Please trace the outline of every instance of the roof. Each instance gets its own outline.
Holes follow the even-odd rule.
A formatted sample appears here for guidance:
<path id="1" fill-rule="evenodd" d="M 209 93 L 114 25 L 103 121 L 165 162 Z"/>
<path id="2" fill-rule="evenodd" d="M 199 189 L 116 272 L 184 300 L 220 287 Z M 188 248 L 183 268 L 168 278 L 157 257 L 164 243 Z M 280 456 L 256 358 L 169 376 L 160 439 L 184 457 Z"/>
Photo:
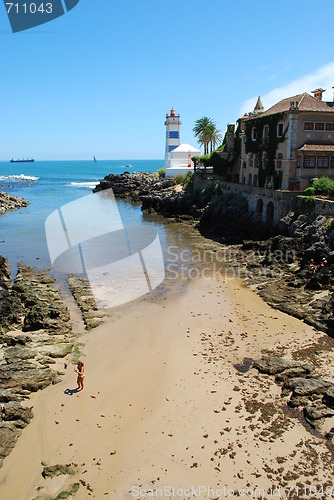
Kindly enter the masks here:
<path id="1" fill-rule="evenodd" d="M 201 153 L 201 151 L 194 147 L 189 144 L 182 144 L 176 148 L 171 152 L 174 153 L 179 153 L 183 152 L 188 153 L 189 151 L 192 153 Z"/>
<path id="2" fill-rule="evenodd" d="M 334 152 L 334 144 L 330 145 L 331 144 L 305 144 L 305 145 L 298 149 L 298 151 L 305 152 L 326 152 L 331 153 L 329 152 Z"/>
<path id="3" fill-rule="evenodd" d="M 291 97 L 286 98 L 280 101 L 260 115 L 261 117 L 270 115 L 282 112 L 285 112 L 290 110 L 291 101 L 298 101 L 298 108 L 294 108 L 300 111 L 330 112 L 334 112 L 333 102 L 320 101 L 314 97 L 305 92 Z"/>
<path id="4" fill-rule="evenodd" d="M 254 108 L 254 111 L 260 111 L 264 110 L 260 96 L 259 96 L 256 104 Z"/>

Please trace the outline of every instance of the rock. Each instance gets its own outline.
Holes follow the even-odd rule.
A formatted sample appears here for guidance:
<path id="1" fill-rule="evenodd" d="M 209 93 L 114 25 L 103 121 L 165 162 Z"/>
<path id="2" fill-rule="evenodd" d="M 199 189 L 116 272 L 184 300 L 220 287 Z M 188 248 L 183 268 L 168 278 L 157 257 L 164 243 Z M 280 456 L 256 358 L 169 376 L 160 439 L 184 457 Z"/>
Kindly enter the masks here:
<path id="1" fill-rule="evenodd" d="M 334 427 L 332 427 L 330 431 L 327 433 L 325 437 L 330 440 L 333 440 L 334 436 Z"/>
<path id="2" fill-rule="evenodd" d="M 285 358 L 279 357 L 275 355 L 265 357 L 258 361 L 254 362 L 254 367 L 261 373 L 265 373 L 271 375 L 275 375 L 282 372 L 286 370 L 292 370 L 297 369 L 297 372 L 301 370 L 307 374 L 310 374 L 313 368 L 313 367 L 304 363 L 297 361 L 290 360 Z"/>
<path id="3" fill-rule="evenodd" d="M 28 201 L 22 198 L 16 197 L 18 196 L 13 196 L 5 192 L 0 192 L 0 213 L 3 213 L 7 211 L 19 209 L 25 207 L 29 205 Z"/>
<path id="4" fill-rule="evenodd" d="M 17 428 L 13 422 L 0 422 L 0 458 L 2 459 L 6 457 L 11 451 L 14 447 L 17 440 L 21 432 L 21 430 Z"/>
<path id="5" fill-rule="evenodd" d="M 73 348 L 73 344 L 69 343 L 57 343 L 51 346 L 47 346 L 47 348 L 45 352 L 46 356 L 50 357 L 51 358 L 63 358 L 70 354 L 72 352 Z"/>
<path id="6" fill-rule="evenodd" d="M 328 418 L 334 416 L 334 409 L 332 409 L 327 406 L 322 404 L 319 404 L 314 406 L 312 405 L 307 405 L 304 409 L 304 414 L 305 418 L 309 421 L 320 420 L 318 419 Z"/>
<path id="7" fill-rule="evenodd" d="M 2 410 L 2 419 L 5 421 L 23 421 L 27 425 L 33 417 L 32 409 L 28 408 L 22 407 L 19 402 L 11 401 L 11 402 L 4 404 Z"/>
<path id="8" fill-rule="evenodd" d="M 9 347 L 5 349 L 4 350 L 4 357 L 7 363 L 13 363 L 34 358 L 36 354 L 36 352 L 30 349 L 23 347 Z"/>
<path id="9" fill-rule="evenodd" d="M 288 389 L 293 390 L 295 394 L 302 396 L 314 393 L 320 394 L 324 394 L 327 388 L 331 387 L 331 383 L 327 381 L 320 377 L 316 378 L 311 378 L 307 379 L 300 377 L 295 377 L 297 378 L 288 379 L 285 383 L 283 387 L 284 389 Z"/>
<path id="10" fill-rule="evenodd" d="M 333 408 L 334 408 L 334 387 L 332 384 L 326 391 L 323 397 L 323 403 L 327 405 L 328 407 Z"/>
<path id="11" fill-rule="evenodd" d="M 275 380 L 277 383 L 286 382 L 289 378 L 300 377 L 306 376 L 310 374 L 313 368 L 310 366 L 304 367 L 306 366 L 297 366 L 293 368 L 289 368 L 284 370 L 277 375 L 276 374 Z"/>
<path id="12" fill-rule="evenodd" d="M 66 465 L 61 465 L 57 464 L 59 465 L 50 466 L 46 466 L 43 468 L 42 475 L 44 479 L 62 475 L 72 475 L 76 474 L 76 470 L 72 467 L 70 467 Z"/>
<path id="13" fill-rule="evenodd" d="M 4 389 L 0 389 L 0 403 L 7 403 L 11 401 L 20 401 L 22 398 L 16 394 L 8 390 Z"/>

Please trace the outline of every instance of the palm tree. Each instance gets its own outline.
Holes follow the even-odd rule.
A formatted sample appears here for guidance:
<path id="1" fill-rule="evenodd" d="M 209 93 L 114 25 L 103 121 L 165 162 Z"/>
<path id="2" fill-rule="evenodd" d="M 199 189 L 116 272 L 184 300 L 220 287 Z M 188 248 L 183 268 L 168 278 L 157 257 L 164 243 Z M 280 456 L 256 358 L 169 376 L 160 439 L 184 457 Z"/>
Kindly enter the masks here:
<path id="1" fill-rule="evenodd" d="M 195 136 L 198 140 L 199 144 L 204 146 L 204 154 L 208 154 L 208 145 L 210 141 L 208 138 L 208 127 L 213 124 L 213 120 L 205 116 L 195 121 L 195 125 L 193 129 L 193 130 Z"/>
<path id="2" fill-rule="evenodd" d="M 215 149 L 218 144 L 222 142 L 222 136 L 221 132 L 217 128 L 214 122 L 213 124 L 210 124 L 207 130 L 207 136 L 209 140 L 210 144 L 210 154 Z"/>
<path id="3" fill-rule="evenodd" d="M 216 127 L 216 123 L 210 118 L 205 116 L 195 121 L 195 125 L 193 129 L 194 134 L 198 141 L 201 146 L 204 146 L 204 154 L 209 154 L 209 143 L 210 145 L 210 152 L 212 153 L 214 147 L 222 140 L 222 136 L 220 132 Z"/>

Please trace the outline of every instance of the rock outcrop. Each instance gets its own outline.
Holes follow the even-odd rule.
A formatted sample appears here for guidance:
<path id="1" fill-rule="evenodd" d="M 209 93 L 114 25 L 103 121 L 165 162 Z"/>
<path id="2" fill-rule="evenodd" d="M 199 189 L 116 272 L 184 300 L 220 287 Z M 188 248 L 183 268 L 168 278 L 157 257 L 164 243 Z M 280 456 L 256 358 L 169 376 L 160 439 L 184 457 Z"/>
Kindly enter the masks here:
<path id="1" fill-rule="evenodd" d="M 24 403 L 29 397 L 30 392 L 35 392 L 59 381 L 61 375 L 51 367 L 55 364 L 55 358 L 62 358 L 66 355 L 70 354 L 75 343 L 75 336 L 72 331 L 69 314 L 61 299 L 59 291 L 53 285 L 55 280 L 44 271 L 37 271 L 22 264 L 18 265 L 17 275 L 12 286 L 8 263 L 4 258 L 0 257 L 0 400 L 1 408 L 0 431 L 0 467 L 3 460 L 11 451 L 22 430 L 30 421 L 33 416 L 32 408 L 28 407 Z"/>
<path id="2" fill-rule="evenodd" d="M 15 196 L 13 196 L 5 192 L 0 192 L 0 214 L 5 212 L 7 211 L 19 209 L 25 207 L 29 205 L 28 201 L 22 198 Z"/>
<path id="3" fill-rule="evenodd" d="M 261 373 L 271 375 L 276 375 L 275 381 L 282 385 L 282 397 L 289 397 L 288 405 L 293 408 L 301 408 L 303 412 L 305 419 L 313 428 L 320 430 L 325 418 L 330 418 L 334 416 L 334 384 L 330 381 L 316 374 L 313 366 L 302 361 L 291 360 L 272 354 L 264 357 L 260 360 L 255 362 L 253 366 Z"/>

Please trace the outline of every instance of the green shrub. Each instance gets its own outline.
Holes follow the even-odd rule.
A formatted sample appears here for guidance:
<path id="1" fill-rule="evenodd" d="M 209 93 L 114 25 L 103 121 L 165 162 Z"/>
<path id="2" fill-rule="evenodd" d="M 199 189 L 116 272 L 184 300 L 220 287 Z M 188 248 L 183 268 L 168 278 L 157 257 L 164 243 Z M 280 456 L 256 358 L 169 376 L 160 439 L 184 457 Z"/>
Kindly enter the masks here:
<path id="1" fill-rule="evenodd" d="M 302 212 L 306 214 L 310 214 L 315 208 L 316 204 L 316 200 L 314 196 L 298 196 L 299 201 L 300 199 L 301 204 L 301 208 Z"/>
<path id="2" fill-rule="evenodd" d="M 184 176 L 183 183 L 183 187 L 186 192 L 192 192 L 193 190 L 194 175 L 193 172 L 189 171 Z"/>
<path id="3" fill-rule="evenodd" d="M 315 189 L 312 185 L 312 187 L 309 187 L 304 190 L 304 195 L 307 196 L 313 196 L 315 193 Z"/>
<path id="4" fill-rule="evenodd" d="M 319 194 L 330 195 L 334 194 L 334 180 L 332 180 L 327 177 L 321 177 L 319 178 L 314 180 L 312 187 L 314 188 L 316 194 Z"/>
<path id="5" fill-rule="evenodd" d="M 157 172 L 159 176 L 159 178 L 164 178 L 165 176 L 165 169 L 162 167 L 158 169 Z"/>
<path id="6" fill-rule="evenodd" d="M 333 228 L 334 230 L 334 219 L 331 219 L 327 222 L 326 227 L 327 232 L 330 232 Z"/>
<path id="7" fill-rule="evenodd" d="M 183 185 L 184 181 L 184 176 L 181 174 L 179 174 L 175 176 L 174 181 L 175 179 L 175 184 Z"/>

